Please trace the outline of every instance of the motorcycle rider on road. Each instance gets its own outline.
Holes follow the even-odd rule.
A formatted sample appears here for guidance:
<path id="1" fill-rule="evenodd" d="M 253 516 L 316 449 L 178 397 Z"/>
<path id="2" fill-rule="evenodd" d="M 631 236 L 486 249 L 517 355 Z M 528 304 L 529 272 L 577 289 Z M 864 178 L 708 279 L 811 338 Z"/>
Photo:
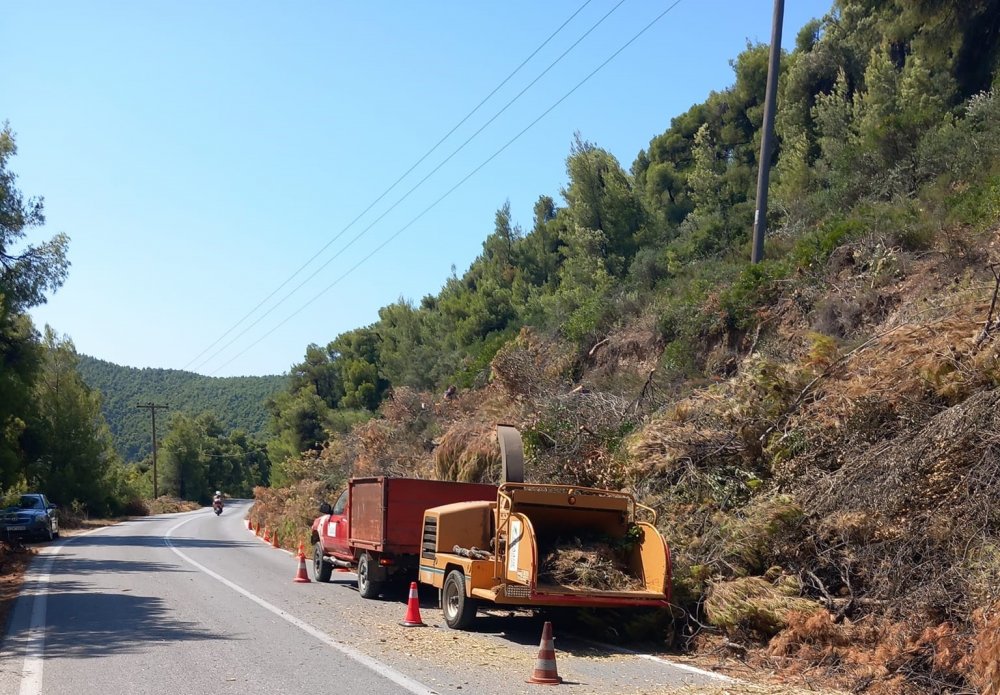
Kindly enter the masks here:
<path id="1" fill-rule="evenodd" d="M 213 508 L 221 509 L 223 506 L 223 500 L 222 493 L 218 489 L 215 493 L 213 500 Z"/>

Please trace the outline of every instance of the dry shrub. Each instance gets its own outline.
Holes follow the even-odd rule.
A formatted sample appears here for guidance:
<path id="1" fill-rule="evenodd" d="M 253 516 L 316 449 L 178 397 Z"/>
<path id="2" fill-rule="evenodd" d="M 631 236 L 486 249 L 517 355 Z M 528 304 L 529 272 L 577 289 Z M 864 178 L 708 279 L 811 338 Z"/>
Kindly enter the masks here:
<path id="1" fill-rule="evenodd" d="M 576 537 L 568 540 L 558 540 L 543 553 L 539 571 L 539 581 L 581 590 L 622 591 L 638 590 L 643 588 L 642 582 L 629 573 L 623 557 L 609 542 L 597 539 Z"/>
<path id="2" fill-rule="evenodd" d="M 357 443 L 357 454 L 354 464 L 354 476 L 364 476 L 387 475 L 402 477 L 431 477 L 433 472 L 433 463 L 429 454 L 429 447 L 424 445 L 425 440 L 418 435 L 400 428 L 393 423 L 383 420 L 370 420 L 354 429 L 352 434 Z"/>
<path id="3" fill-rule="evenodd" d="M 796 578 L 784 576 L 772 583 L 761 577 L 750 577 L 710 583 L 704 606 L 706 616 L 711 624 L 731 634 L 743 633 L 756 638 L 771 637 L 787 626 L 792 615 L 798 613 L 810 614 L 823 609 L 817 602 L 801 597 L 801 586 Z"/>
<path id="4" fill-rule="evenodd" d="M 768 654 L 773 655 L 805 659 L 816 663 L 841 659 L 837 649 L 851 645 L 851 636 L 845 627 L 835 623 L 832 615 L 827 610 L 816 610 L 812 612 L 798 613 L 790 613 L 787 618 L 787 627 L 771 640 L 767 649 Z"/>
<path id="5" fill-rule="evenodd" d="M 616 455 L 626 434 L 632 429 L 634 421 L 629 399 L 614 394 L 580 388 L 530 401 L 534 411 L 523 422 L 522 432 L 530 465 L 525 467 L 528 479 L 594 487 L 609 487 L 613 489 L 629 486 L 633 482 L 624 458 Z"/>
<path id="6" fill-rule="evenodd" d="M 161 495 L 160 497 L 146 501 L 149 516 L 153 515 L 193 511 L 201 507 L 197 502 Z"/>
<path id="7" fill-rule="evenodd" d="M 408 387 L 398 387 L 393 390 L 390 397 L 383 402 L 380 407 L 380 412 L 385 419 L 406 426 L 426 416 L 428 409 L 433 401 L 430 394 L 417 391 Z"/>
<path id="8" fill-rule="evenodd" d="M 523 327 L 516 338 L 503 346 L 494 357 L 491 363 L 492 376 L 511 394 L 517 396 L 529 396 L 553 392 L 557 390 L 561 384 L 568 383 L 575 359 L 568 346 L 540 335 L 529 327 Z"/>
<path id="9" fill-rule="evenodd" d="M 587 378 L 600 382 L 607 380 L 616 375 L 629 375 L 635 378 L 644 377 L 656 366 L 662 346 L 661 336 L 657 326 L 659 318 L 653 312 L 638 317 L 611 333 L 588 352 L 585 361 L 587 368 Z"/>
<path id="10" fill-rule="evenodd" d="M 968 670 L 968 660 L 969 648 L 968 635 L 963 635 L 951 621 L 921 628 L 918 624 L 893 623 L 882 630 L 873 649 L 866 654 L 854 653 L 856 661 L 866 664 L 892 688 L 889 692 L 913 692 L 915 679 L 935 685 L 935 692 L 950 692 L 965 685 L 964 675 Z M 908 682 L 910 690 L 905 689 Z"/>
<path id="11" fill-rule="evenodd" d="M 744 449 L 743 443 L 730 431 L 709 426 L 677 422 L 669 418 L 664 418 L 645 427 L 634 437 L 629 440 L 628 453 L 635 462 L 649 473 L 668 478 L 674 476 L 686 465 L 700 466 L 710 462 L 716 464 L 727 458 L 741 459 Z"/>
<path id="12" fill-rule="evenodd" d="M 817 521 L 816 526 L 816 532 L 825 544 L 832 546 L 845 543 L 861 543 L 871 540 L 875 533 L 877 525 L 874 519 L 866 513 L 859 511 L 837 510 Z"/>
<path id="13" fill-rule="evenodd" d="M 993 528 L 989 512 L 1000 494 L 1000 391 L 982 392 L 936 416 L 916 433 L 906 433 L 859 456 L 845 459 L 839 470 L 802 479 L 797 484 L 797 499 L 820 521 L 816 538 L 824 561 L 851 565 L 856 584 L 870 597 L 886 602 L 891 611 L 923 621 L 929 616 L 961 610 L 961 602 L 974 583 L 970 583 L 969 553 L 979 545 L 983 529 Z M 856 529 L 842 528 L 839 534 L 832 520 L 858 521 Z"/>
<path id="14" fill-rule="evenodd" d="M 146 500 L 139 498 L 133 498 L 126 503 L 123 510 L 123 514 L 126 516 L 148 516 L 150 513 L 149 506 Z M 59 523 L 63 523 L 62 518 Z"/>
<path id="15" fill-rule="evenodd" d="M 743 460 L 746 449 L 743 439 L 726 421 L 730 400 L 727 386 L 719 386 L 701 390 L 676 403 L 670 408 L 655 415 L 629 438 L 626 445 L 630 459 L 646 473 L 672 479 L 686 467 L 719 466 Z"/>
<path id="16" fill-rule="evenodd" d="M 441 437 L 434 451 L 434 460 L 438 479 L 467 482 L 497 482 L 501 465 L 501 457 L 495 427 L 464 421 L 455 424 Z"/>
<path id="17" fill-rule="evenodd" d="M 325 485 L 318 481 L 301 481 L 293 486 L 281 489 L 262 487 L 255 487 L 254 492 L 255 502 L 248 515 L 255 527 L 264 527 L 277 534 L 281 546 L 290 549 L 295 549 L 301 540 L 307 548 L 311 543 L 309 535 L 312 522 L 319 513 L 318 508 L 322 501 L 327 501 L 328 491 Z"/>
<path id="18" fill-rule="evenodd" d="M 992 609 L 979 609 L 974 613 L 973 620 L 976 630 L 973 640 L 973 647 L 970 663 L 973 681 L 980 689 L 982 695 L 1000 695 L 1000 605 L 994 605 Z"/>
<path id="19" fill-rule="evenodd" d="M 306 450 L 296 459 L 288 459 L 282 463 L 282 470 L 287 481 L 292 484 L 302 481 L 320 480 L 330 487 L 338 487 L 350 474 L 356 454 L 353 446 L 356 440 L 352 437 L 334 438 L 325 443 L 320 451 Z"/>
<path id="20" fill-rule="evenodd" d="M 757 497 L 738 514 L 726 516 L 717 515 L 718 553 L 717 571 L 736 574 L 749 574 L 763 572 L 769 560 L 777 555 L 776 546 L 790 536 L 790 532 L 803 519 L 803 510 L 790 497 L 783 495 Z"/>

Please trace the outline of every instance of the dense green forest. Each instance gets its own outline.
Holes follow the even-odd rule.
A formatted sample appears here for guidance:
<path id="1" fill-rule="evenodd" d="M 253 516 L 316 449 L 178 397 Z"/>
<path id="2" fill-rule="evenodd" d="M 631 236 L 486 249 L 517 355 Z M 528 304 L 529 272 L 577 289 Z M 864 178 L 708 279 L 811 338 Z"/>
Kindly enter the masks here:
<path id="1" fill-rule="evenodd" d="M 480 256 L 435 294 L 382 307 L 378 321 L 309 347 L 273 406 L 272 483 L 282 490 L 260 492 L 255 514 L 294 538 L 319 500 L 351 474 L 398 474 L 466 480 L 497 480 L 499 454 L 491 428 L 499 421 L 518 425 L 524 436 L 529 479 L 629 489 L 655 510 L 672 550 L 675 609 L 665 618 L 611 614 L 609 635 L 647 635 L 717 654 L 733 647 L 764 666 L 828 678 L 848 690 L 876 693 L 1000 692 L 1000 526 L 990 511 L 1000 493 L 1000 363 L 996 292 L 1000 278 L 1000 0 L 836 0 L 829 14 L 806 25 L 782 59 L 765 262 L 748 263 L 767 69 L 767 46 L 749 45 L 733 59 L 734 84 L 674 117 L 627 168 L 600 146 L 577 134 L 566 159 L 567 182 L 558 195 L 540 194 L 529 227 L 522 228 L 501 204 Z"/>
<path id="2" fill-rule="evenodd" d="M 159 413 L 162 434 L 173 412 L 179 412 L 194 416 L 210 412 L 222 428 L 228 430 L 239 429 L 252 438 L 263 439 L 267 433 L 267 401 L 286 386 L 287 377 L 279 376 L 214 378 L 179 370 L 125 367 L 84 355 L 79 356 L 79 372 L 85 384 L 101 393 L 103 414 L 109 426 L 116 449 L 125 462 L 136 462 L 151 456 L 151 434 L 149 412 L 135 408 L 137 404 L 152 402 L 169 405 L 169 411 Z"/>

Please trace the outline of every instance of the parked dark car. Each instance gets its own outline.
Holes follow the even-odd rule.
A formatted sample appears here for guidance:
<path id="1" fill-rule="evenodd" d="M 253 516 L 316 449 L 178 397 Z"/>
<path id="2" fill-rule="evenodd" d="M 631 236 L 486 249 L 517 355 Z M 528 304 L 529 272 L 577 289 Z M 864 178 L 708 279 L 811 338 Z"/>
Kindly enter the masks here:
<path id="1" fill-rule="evenodd" d="M 57 507 L 50 502 L 45 495 L 36 493 L 21 495 L 17 504 L 0 511 L 0 532 L 6 539 L 23 538 L 31 538 L 45 540 L 51 540 L 59 536 L 58 514 Z"/>

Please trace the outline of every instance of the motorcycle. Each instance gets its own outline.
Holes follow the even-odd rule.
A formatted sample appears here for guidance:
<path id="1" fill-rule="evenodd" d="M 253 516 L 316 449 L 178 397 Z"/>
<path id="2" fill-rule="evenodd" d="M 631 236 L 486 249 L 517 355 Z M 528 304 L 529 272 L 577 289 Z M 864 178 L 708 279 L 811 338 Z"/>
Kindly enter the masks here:
<path id="1" fill-rule="evenodd" d="M 213 503 L 213 507 L 214 511 L 217 516 L 222 514 L 223 508 L 223 503 L 221 499 L 216 499 Z"/>

